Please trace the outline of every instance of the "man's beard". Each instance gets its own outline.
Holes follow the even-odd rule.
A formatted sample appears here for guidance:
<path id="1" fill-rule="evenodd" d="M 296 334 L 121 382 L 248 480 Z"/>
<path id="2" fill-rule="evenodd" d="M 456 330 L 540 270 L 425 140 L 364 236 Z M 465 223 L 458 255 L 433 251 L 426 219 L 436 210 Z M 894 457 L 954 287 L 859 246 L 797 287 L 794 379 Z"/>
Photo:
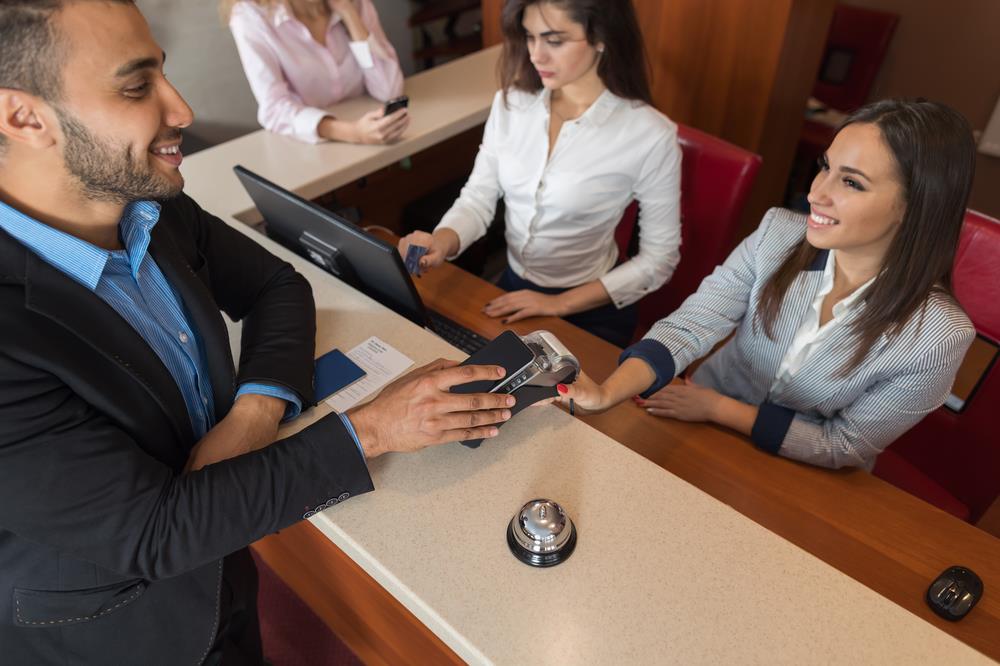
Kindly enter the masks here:
<path id="1" fill-rule="evenodd" d="M 150 163 L 138 164 L 127 145 L 118 145 L 99 138 L 67 111 L 55 107 L 65 138 L 64 160 L 68 170 L 77 180 L 85 197 L 91 200 L 125 205 L 138 200 L 164 200 L 178 195 L 183 187 L 170 182 L 165 176 L 156 173 Z M 164 141 L 174 140 L 180 136 L 180 130 L 173 130 L 171 135 L 159 138 Z"/>

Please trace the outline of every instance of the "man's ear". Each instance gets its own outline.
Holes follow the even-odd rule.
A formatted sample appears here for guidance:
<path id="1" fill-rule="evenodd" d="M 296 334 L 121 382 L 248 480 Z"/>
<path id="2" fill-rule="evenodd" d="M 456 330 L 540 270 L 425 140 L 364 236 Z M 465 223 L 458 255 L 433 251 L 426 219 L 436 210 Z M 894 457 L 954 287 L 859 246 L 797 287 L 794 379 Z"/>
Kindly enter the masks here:
<path id="1" fill-rule="evenodd" d="M 55 143 L 56 138 L 51 130 L 53 122 L 49 120 L 54 117 L 50 106 L 39 98 L 19 90 L 0 88 L 0 133 L 11 142 L 16 142 L 36 148 L 46 148 Z"/>

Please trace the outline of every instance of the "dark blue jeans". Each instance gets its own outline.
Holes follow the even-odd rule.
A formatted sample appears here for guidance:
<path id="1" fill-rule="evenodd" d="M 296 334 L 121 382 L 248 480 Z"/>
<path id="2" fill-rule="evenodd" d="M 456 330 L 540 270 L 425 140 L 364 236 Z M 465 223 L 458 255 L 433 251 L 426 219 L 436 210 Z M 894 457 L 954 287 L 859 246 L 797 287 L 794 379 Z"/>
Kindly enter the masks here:
<path id="1" fill-rule="evenodd" d="M 633 304 L 620 309 L 609 303 L 596 308 L 564 317 L 565 320 L 619 347 L 625 347 L 630 344 L 637 324 L 637 306 Z M 496 285 L 508 292 L 527 289 L 547 294 L 558 294 L 568 290 L 564 288 L 555 288 L 539 286 L 517 275 L 508 266 Z"/>

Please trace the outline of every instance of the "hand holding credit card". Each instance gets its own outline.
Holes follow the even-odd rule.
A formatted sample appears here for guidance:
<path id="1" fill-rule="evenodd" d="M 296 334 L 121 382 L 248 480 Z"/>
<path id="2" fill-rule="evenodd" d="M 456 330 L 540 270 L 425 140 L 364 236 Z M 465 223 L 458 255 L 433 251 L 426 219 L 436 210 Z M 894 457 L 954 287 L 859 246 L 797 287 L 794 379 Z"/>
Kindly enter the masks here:
<path id="1" fill-rule="evenodd" d="M 416 276 L 420 276 L 420 259 L 428 252 L 429 248 L 418 245 L 410 244 L 407 249 L 404 265 L 409 273 Z"/>

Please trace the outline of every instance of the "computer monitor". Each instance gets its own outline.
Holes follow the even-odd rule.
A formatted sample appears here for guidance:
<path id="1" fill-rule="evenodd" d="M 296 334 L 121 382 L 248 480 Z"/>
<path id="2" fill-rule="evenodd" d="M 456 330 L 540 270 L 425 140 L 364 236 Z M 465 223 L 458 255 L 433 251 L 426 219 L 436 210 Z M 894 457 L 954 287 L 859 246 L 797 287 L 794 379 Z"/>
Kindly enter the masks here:
<path id="1" fill-rule="evenodd" d="M 352 286 L 420 326 L 430 327 L 427 312 L 395 247 L 370 235 L 347 220 L 274 184 L 239 165 L 234 167 L 235 172 L 266 222 L 268 235 L 282 245 L 312 261 Z"/>

